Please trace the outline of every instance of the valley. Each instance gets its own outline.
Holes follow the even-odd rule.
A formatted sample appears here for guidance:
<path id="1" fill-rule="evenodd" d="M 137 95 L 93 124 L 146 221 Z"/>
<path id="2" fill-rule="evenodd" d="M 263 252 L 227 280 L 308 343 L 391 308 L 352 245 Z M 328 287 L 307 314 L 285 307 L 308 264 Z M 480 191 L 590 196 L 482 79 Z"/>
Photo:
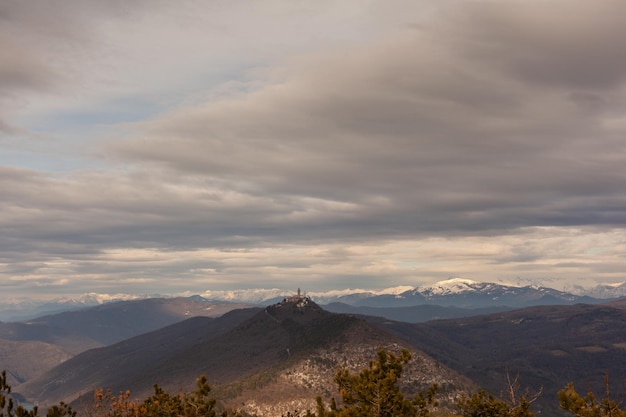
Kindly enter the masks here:
<path id="1" fill-rule="evenodd" d="M 64 401 L 79 409 L 86 409 L 92 401 L 92 391 L 106 387 L 115 392 L 130 391 L 135 399 L 150 395 L 154 383 L 173 393 L 192 390 L 195 379 L 201 374 L 206 375 L 221 406 L 260 416 L 282 415 L 295 410 L 315 410 L 315 396 L 321 395 L 326 402 L 338 395 L 333 379 L 337 369 L 344 368 L 354 372 L 365 367 L 380 348 L 395 352 L 408 348 L 412 357 L 402 382 L 403 389 L 415 393 L 435 383 L 439 385 L 441 409 L 451 408 L 462 394 L 485 388 L 496 395 L 502 395 L 508 377 L 518 378 L 520 389 L 543 393 L 533 407 L 544 415 L 565 415 L 558 408 L 556 392 L 570 382 L 602 393 L 604 376 L 607 371 L 617 393 L 626 377 L 626 302 L 618 300 L 591 304 L 542 305 L 522 308 L 509 307 L 457 308 L 440 306 L 386 307 L 350 306 L 346 304 L 317 305 L 311 298 L 297 294 L 265 307 L 211 301 L 198 298 L 154 299 L 125 301 L 37 318 L 24 322 L 0 323 L 0 359 L 18 398 L 44 406 Z M 411 320 L 419 310 L 424 320 Z M 342 307 L 346 312 L 328 311 Z"/>

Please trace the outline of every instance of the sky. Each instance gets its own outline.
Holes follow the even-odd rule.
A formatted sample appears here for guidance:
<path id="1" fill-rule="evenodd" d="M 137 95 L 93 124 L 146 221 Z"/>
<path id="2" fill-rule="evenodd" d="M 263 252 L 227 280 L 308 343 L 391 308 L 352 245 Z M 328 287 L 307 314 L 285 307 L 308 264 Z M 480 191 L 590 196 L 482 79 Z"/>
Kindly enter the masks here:
<path id="1" fill-rule="evenodd" d="M 626 2 L 619 0 L 321 0 L 311 1 L 135 0 L 3 0 L 0 4 L 0 299 L 53 297 L 83 293 L 172 294 L 247 288 L 301 288 L 312 291 L 352 288 L 381 289 L 401 285 L 419 286 L 455 277 L 481 281 L 546 285 L 557 289 L 626 281 Z"/>

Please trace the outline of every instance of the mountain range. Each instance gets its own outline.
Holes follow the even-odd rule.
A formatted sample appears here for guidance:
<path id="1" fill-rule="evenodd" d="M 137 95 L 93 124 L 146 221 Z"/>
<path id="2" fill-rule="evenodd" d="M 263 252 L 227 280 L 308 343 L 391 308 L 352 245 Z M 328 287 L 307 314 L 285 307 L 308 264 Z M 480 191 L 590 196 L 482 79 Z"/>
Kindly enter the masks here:
<path id="1" fill-rule="evenodd" d="M 572 285 L 566 292 L 540 285 L 518 285 L 481 282 L 458 278 L 454 278 L 429 285 L 414 287 L 406 286 L 394 287 L 381 290 L 346 289 L 321 292 L 309 292 L 305 294 L 321 305 L 339 303 L 354 307 L 392 308 L 431 305 L 468 309 L 499 308 L 520 308 L 534 305 L 557 304 L 596 303 L 626 297 L 626 283 L 596 286 L 589 289 Z M 39 302 L 35 300 L 22 300 L 0 303 L 0 321 L 22 321 L 38 316 L 100 305 L 111 302 L 166 297 L 162 295 L 132 295 L 122 294 L 112 295 L 91 293 L 75 298 L 64 298 Z M 254 305 L 269 305 L 280 301 L 287 295 L 292 293 L 293 289 L 249 289 L 222 291 L 209 291 L 193 296 L 197 299 L 210 301 Z"/>
<path id="2" fill-rule="evenodd" d="M 441 387 L 442 398 L 457 398 L 462 392 L 478 388 L 469 379 L 446 367 L 396 336 L 354 316 L 329 313 L 307 298 L 286 300 L 268 307 L 234 310 L 216 319 L 197 317 L 105 347 L 86 351 L 70 359 L 35 379 L 17 387 L 19 394 L 43 407 L 61 401 L 73 404 L 78 409 L 88 408 L 92 400 L 92 390 L 102 387 L 111 388 L 113 392 L 129 390 L 140 398 L 150 395 L 154 383 L 172 392 L 192 390 L 195 378 L 202 374 L 207 375 L 216 395 L 225 407 L 239 409 L 247 413 L 262 416 L 280 415 L 297 410 L 315 409 L 315 396 L 322 395 L 327 403 L 338 394 L 333 379 L 336 370 L 344 366 L 355 372 L 365 367 L 380 347 L 397 352 L 402 348 L 410 349 L 413 359 L 405 373 L 403 385 L 407 391 L 414 394 L 436 383 Z"/>
<path id="3" fill-rule="evenodd" d="M 179 322 L 191 317 L 218 317 L 229 311 L 248 306 L 243 304 L 212 302 L 194 297 L 161 298 L 112 302 L 91 307 L 44 316 L 21 322 L 0 322 L 0 369 L 6 370 L 9 381 L 12 385 L 20 384 L 37 376 L 49 369 L 86 350 L 108 345 Z"/>
<path id="4" fill-rule="evenodd" d="M 483 387 L 499 396 L 507 387 L 507 375 L 519 381 L 521 391 L 543 392 L 534 406 L 543 415 L 564 415 L 558 408 L 556 392 L 571 381 L 584 393 L 588 388 L 603 394 L 605 372 L 609 375 L 614 392 L 621 392 L 621 381 L 626 380 L 626 300 L 591 304 L 537 306 L 469 317 L 413 323 L 395 321 L 380 317 L 333 313 L 310 301 L 303 307 L 289 297 L 271 306 L 233 309 L 217 317 L 193 317 L 104 346 L 69 355 L 39 374 L 15 383 L 13 392 L 23 400 L 39 403 L 41 407 L 60 401 L 70 402 L 80 410 L 88 409 L 92 401 L 92 389 L 109 387 L 114 393 L 130 390 L 135 398 L 146 398 L 155 383 L 169 391 L 178 392 L 192 389 L 194 380 L 202 373 L 208 376 L 215 395 L 225 407 L 234 408 L 261 416 L 270 416 L 315 408 L 314 399 L 318 394 L 327 399 L 338 393 L 332 379 L 337 369 L 347 367 L 354 372 L 362 369 L 381 347 L 390 350 L 409 349 L 413 357 L 403 383 L 404 389 L 416 391 L 437 382 L 441 388 L 442 407 L 451 407 L 460 394 Z M 45 357 L 28 347 L 36 340 L 14 342 L 24 363 L 39 364 Z M 110 303 L 119 313 L 107 312 L 111 324 L 123 319 L 128 302 Z M 136 313 L 144 302 L 152 310 L 150 300 L 137 300 Z M 51 316 L 46 319 L 53 323 L 58 319 Z"/>
<path id="5" fill-rule="evenodd" d="M 482 282 L 459 278 L 453 278 L 430 285 L 414 287 L 401 286 L 378 290 L 349 289 L 320 292 L 308 292 L 307 294 L 319 304 L 324 305 L 337 302 L 354 306 L 367 307 L 399 307 L 421 305 L 430 305 L 451 306 L 463 308 L 480 308 L 496 306 L 506 306 L 515 308 L 546 304 L 570 304 L 580 302 L 601 302 L 626 296 L 626 283 L 603 285 L 587 288 L 572 285 L 567 292 L 540 285 L 519 285 Z M 225 301 L 234 301 L 265 305 L 277 302 L 291 290 L 269 289 L 250 289 L 252 290 L 207 291 L 199 295 L 207 299 Z"/>
<path id="6" fill-rule="evenodd" d="M 0 347 L 10 350 L 14 357 L 7 363 L 16 395 L 43 406 L 60 401 L 70 402 L 81 410 L 89 408 L 93 388 L 110 388 L 114 392 L 130 390 L 137 399 L 149 395 L 154 383 L 174 392 L 191 389 L 198 374 L 206 374 L 223 405 L 262 416 L 279 415 L 289 411 L 313 409 L 315 396 L 322 395 L 327 399 L 337 394 L 332 379 L 337 368 L 348 367 L 354 371 L 364 367 L 380 347 L 395 350 L 409 348 L 413 358 L 404 383 L 407 389 L 420 389 L 437 382 L 442 388 L 441 396 L 451 405 L 460 393 L 484 387 L 498 395 L 505 388 L 507 372 L 519 375 L 521 387 L 544 391 L 536 405 L 544 415 L 559 415 L 555 392 L 571 381 L 584 389 L 592 387 L 601 391 L 605 371 L 617 382 L 626 378 L 626 301 L 591 304 L 537 306 L 461 318 L 414 323 L 396 321 L 378 316 L 331 313 L 308 298 L 304 307 L 290 297 L 269 306 L 255 308 L 223 302 L 208 310 L 221 313 L 207 318 L 207 300 L 191 298 L 131 300 L 57 314 L 21 323 L 3 323 L 0 327 Z M 86 341 L 81 352 L 68 351 L 72 341 Z"/>
<path id="7" fill-rule="evenodd" d="M 521 388 L 544 392 L 535 405 L 542 415 L 562 416 L 555 393 L 571 380 L 583 392 L 588 388 L 602 393 L 605 372 L 618 384 L 626 378 L 626 300 L 605 300 L 533 286 L 517 287 L 455 279 L 423 288 L 396 288 L 381 292 L 349 292 L 326 295 L 331 302 L 321 306 L 313 296 L 292 292 L 272 293 L 273 303 L 237 304 L 231 295 L 220 301 L 203 296 L 135 299 L 102 303 L 76 310 L 77 302 L 67 311 L 16 322 L 0 322 L 0 369 L 6 369 L 16 397 L 43 405 L 64 401 L 84 409 L 90 405 L 93 388 L 110 388 L 115 392 L 130 390 L 137 399 L 149 395 L 154 383 L 174 392 L 191 389 L 199 374 L 206 374 L 223 406 L 239 409 L 262 417 L 315 408 L 314 399 L 318 394 L 328 399 L 337 393 L 332 380 L 337 368 L 347 367 L 354 372 L 364 367 L 380 347 L 391 350 L 410 349 L 413 359 L 403 383 L 406 389 L 415 391 L 437 382 L 442 388 L 443 409 L 462 393 L 483 387 L 498 395 L 506 388 L 507 373 L 519 378 Z"/>
<path id="8" fill-rule="evenodd" d="M 590 390 L 599 395 L 606 394 L 605 377 L 609 380 L 609 387 L 617 399 L 623 395 L 626 378 L 626 299 L 595 305 L 584 304 L 537 306 L 499 313 L 463 318 L 416 323 L 393 322 L 386 319 L 367 317 L 368 321 L 397 335 L 415 347 L 430 355 L 445 365 L 463 374 L 481 386 L 496 394 L 500 393 L 506 385 L 506 373 L 512 378 L 519 376 L 522 392 L 527 388 L 532 392 L 544 391 L 537 404 L 543 415 L 560 415 L 556 393 L 571 381 L 582 395 Z"/>

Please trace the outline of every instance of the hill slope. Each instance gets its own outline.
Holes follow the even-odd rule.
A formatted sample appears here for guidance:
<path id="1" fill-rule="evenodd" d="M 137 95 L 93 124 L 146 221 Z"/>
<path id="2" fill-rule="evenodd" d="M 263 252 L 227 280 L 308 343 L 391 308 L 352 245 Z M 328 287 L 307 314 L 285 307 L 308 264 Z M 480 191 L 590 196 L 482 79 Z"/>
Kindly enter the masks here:
<path id="1" fill-rule="evenodd" d="M 358 318 L 330 313 L 309 301 L 304 304 L 300 301 L 288 301 L 260 310 L 234 311 L 210 322 L 199 319 L 192 319 L 115 345 L 86 352 L 55 368 L 38 379 L 19 387 L 19 393 L 43 405 L 63 401 L 70 402 L 80 394 L 102 387 L 109 387 L 115 392 L 129 389 L 135 397 L 143 398 L 151 393 L 155 383 L 172 392 L 192 389 L 195 379 L 201 374 L 207 375 L 217 397 L 223 400 L 225 405 L 261 415 L 276 415 L 288 411 L 313 409 L 316 395 L 331 396 L 335 391 L 332 379 L 338 367 L 347 366 L 355 370 L 365 367 L 380 346 L 397 350 L 402 346 L 400 340 Z M 469 380 L 436 363 L 433 359 L 412 348 L 414 357 L 411 370 L 407 370 L 407 385 L 416 390 L 437 382 L 454 396 L 462 389 L 472 386 Z M 216 327 L 220 322 L 223 330 L 232 325 L 230 330 L 217 332 Z M 236 313 L 240 315 L 238 324 L 234 325 Z M 85 402 L 91 401 L 91 395 L 87 393 Z"/>
<path id="2" fill-rule="evenodd" d="M 77 353 L 88 348 L 107 345 L 178 322 L 190 317 L 198 316 L 215 317 L 234 309 L 246 307 L 246 305 L 220 302 L 210 302 L 201 299 L 181 297 L 177 298 L 156 298 L 108 303 L 93 307 L 44 316 L 23 322 L 0 323 L 0 338 L 8 340 L 37 340 L 55 344 Z"/>
<path id="3" fill-rule="evenodd" d="M 626 310 L 623 302 L 600 305 L 546 306 L 528 308 L 515 311 L 461 319 L 444 320 L 415 324 L 400 323 L 371 318 L 377 325 L 392 331 L 416 347 L 431 355 L 442 363 L 463 374 L 494 393 L 499 394 L 504 388 L 507 369 L 512 375 L 519 374 L 522 387 L 538 390 L 543 386 L 544 392 L 537 404 L 543 408 L 545 415 L 559 415 L 556 393 L 571 381 L 584 393 L 589 387 L 600 393 L 604 392 L 604 373 L 608 371 L 610 379 L 616 383 L 615 392 L 622 392 L 621 382 L 626 380 Z"/>
<path id="4" fill-rule="evenodd" d="M 0 369 L 6 370 L 10 378 L 11 385 L 15 388 L 20 384 L 41 375 L 46 371 L 77 354 L 86 350 L 107 345 L 172 324 L 193 316 L 204 316 L 215 317 L 233 309 L 240 308 L 240 304 L 213 302 L 195 298 L 173 298 L 169 299 L 150 299 L 114 302 L 93 307 L 41 317 L 25 322 L 16 322 L 0 323 Z"/>
<path id="5" fill-rule="evenodd" d="M 18 342 L 0 339 L 0 370 L 6 370 L 9 385 L 15 387 L 27 380 L 35 378 L 39 376 L 46 370 L 54 367 L 72 357 L 71 354 L 59 347 L 45 342 L 35 341 Z"/>
<path id="6" fill-rule="evenodd" d="M 419 305 L 403 307 L 378 307 L 352 306 L 341 303 L 333 303 L 323 306 L 326 310 L 337 313 L 352 314 L 364 316 L 374 316 L 383 317 L 392 320 L 413 323 L 430 321 L 439 319 L 467 317 L 512 310 L 506 307 L 496 307 L 474 308 L 473 309 L 453 307 L 446 307 L 435 305 Z"/>
<path id="7" fill-rule="evenodd" d="M 105 387 L 118 391 L 134 388 L 128 381 L 135 379 L 161 361 L 179 354 L 194 345 L 231 329 L 243 320 L 257 313 L 259 309 L 240 309 L 227 313 L 218 319 L 205 317 L 195 317 L 146 334 L 140 335 L 109 346 L 88 350 L 70 359 L 45 373 L 41 376 L 18 387 L 15 391 L 43 405 L 60 401 L 71 402 L 79 394 L 89 393 L 98 388 Z"/>

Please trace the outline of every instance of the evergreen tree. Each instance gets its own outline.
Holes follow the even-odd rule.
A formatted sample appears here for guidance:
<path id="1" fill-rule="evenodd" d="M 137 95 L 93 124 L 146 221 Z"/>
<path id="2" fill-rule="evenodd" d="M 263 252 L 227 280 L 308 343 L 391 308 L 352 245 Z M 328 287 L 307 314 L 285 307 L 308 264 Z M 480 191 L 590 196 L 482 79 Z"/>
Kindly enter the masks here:
<path id="1" fill-rule="evenodd" d="M 211 390 L 206 376 L 200 376 L 196 382 L 196 389 L 191 393 L 172 396 L 157 385 L 154 386 L 154 393 L 151 397 L 147 398 L 139 408 L 141 417 L 215 417 L 216 413 L 215 408 L 216 400 L 208 396 Z"/>
<path id="2" fill-rule="evenodd" d="M 29 410 L 20 405 L 16 407 L 12 397 L 10 396 L 11 388 L 7 381 L 6 371 L 3 370 L 0 374 L 0 417 L 38 417 L 38 411 L 37 406 Z M 72 410 L 70 406 L 62 402 L 57 405 L 55 405 L 48 410 L 47 417 L 75 417 L 76 413 Z"/>
<path id="3" fill-rule="evenodd" d="M 98 389 L 94 393 L 93 410 L 86 412 L 88 417 L 217 417 L 216 400 L 210 396 L 211 388 L 205 376 L 200 376 L 196 381 L 196 389 L 189 393 L 181 393 L 177 395 L 171 395 L 159 386 L 154 384 L 154 393 L 143 401 L 131 400 L 129 391 L 115 395 L 109 390 Z M 219 417 L 242 417 L 237 411 L 223 411 Z"/>
<path id="4" fill-rule="evenodd" d="M 605 395 L 601 400 L 597 400 L 593 392 L 589 392 L 584 397 L 577 393 L 572 383 L 569 383 L 566 388 L 558 392 L 559 405 L 563 409 L 569 412 L 576 417 L 626 417 L 626 408 L 621 408 L 621 405 L 612 399 L 608 381 L 608 374 L 605 378 L 605 384 L 606 390 Z"/>
<path id="5" fill-rule="evenodd" d="M 483 389 L 469 397 L 463 395 L 457 403 L 457 408 L 460 410 L 462 417 L 531 417 L 536 416 L 534 412 L 530 411 L 530 407 L 541 395 L 543 391 L 543 387 L 532 395 L 527 388 L 523 394 L 519 394 L 520 390 L 519 375 L 512 379 L 507 369 L 506 376 L 506 387 L 505 391 L 509 401 L 497 398 Z"/>
<path id="6" fill-rule="evenodd" d="M 527 400 L 525 396 L 521 396 L 515 404 L 511 404 L 505 401 L 498 399 L 484 390 L 481 390 L 470 397 L 462 396 L 457 405 L 462 417 L 534 417 L 535 413 L 529 410 L 531 402 Z"/>
<path id="7" fill-rule="evenodd" d="M 370 361 L 369 366 L 356 375 L 351 374 L 345 368 L 337 372 L 335 379 L 341 394 L 342 405 L 338 407 L 333 399 L 330 406 L 330 411 L 326 410 L 320 398 L 318 398 L 318 417 L 360 417 L 364 416 L 379 417 L 391 417 L 412 416 L 427 417 L 430 413 L 430 408 L 437 405 L 433 398 L 438 387 L 434 384 L 426 393 L 422 393 L 412 400 L 405 398 L 398 385 L 398 381 L 402 374 L 403 368 L 409 361 L 411 356 L 408 350 L 403 349 L 399 355 L 380 349 L 377 355 L 379 359 Z"/>

